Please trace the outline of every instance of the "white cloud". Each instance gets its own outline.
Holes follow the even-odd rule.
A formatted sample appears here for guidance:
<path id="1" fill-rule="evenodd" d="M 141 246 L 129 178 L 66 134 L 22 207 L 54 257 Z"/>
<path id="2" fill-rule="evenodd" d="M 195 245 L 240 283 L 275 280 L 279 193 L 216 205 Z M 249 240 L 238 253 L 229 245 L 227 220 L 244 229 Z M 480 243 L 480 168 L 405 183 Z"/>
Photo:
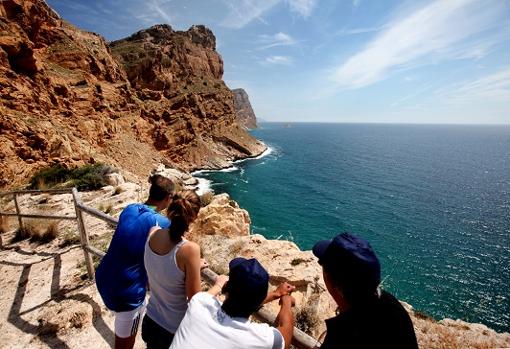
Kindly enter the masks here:
<path id="1" fill-rule="evenodd" d="M 150 0 L 148 3 L 149 7 L 157 13 L 160 17 L 161 18 L 169 24 L 173 22 L 173 20 L 170 15 L 168 15 L 166 11 L 162 8 L 162 5 L 169 2 L 168 0 Z"/>
<path id="2" fill-rule="evenodd" d="M 317 0 L 287 0 L 287 2 L 291 10 L 292 11 L 297 13 L 303 17 L 305 18 L 310 16 L 317 3 Z"/>
<path id="3" fill-rule="evenodd" d="M 263 63 L 266 64 L 286 65 L 292 65 L 293 61 L 293 60 L 291 57 L 287 56 L 283 56 L 273 55 L 275 56 L 270 56 L 265 59 Z"/>
<path id="4" fill-rule="evenodd" d="M 467 41 L 479 34 L 495 27 L 509 5 L 499 0 L 478 1 L 474 0 L 437 0 L 400 18 L 395 19 L 384 26 L 384 30 L 373 39 L 364 49 L 350 57 L 347 61 L 335 70 L 332 77 L 340 86 L 351 88 L 359 88 L 373 84 L 383 79 L 394 69 L 421 63 L 428 58 L 436 60 L 479 57 L 484 51 L 480 51 L 480 41 L 471 44 Z M 467 54 L 477 49 L 477 53 Z"/>
<path id="5" fill-rule="evenodd" d="M 171 1 L 165 0 L 149 0 L 143 4 L 139 3 L 135 3 L 132 7 L 125 3 L 125 9 L 129 12 L 130 16 L 138 21 L 142 22 L 144 26 L 153 25 L 159 23 L 164 23 L 171 24 L 176 20 L 172 16 L 168 14 L 166 5 Z"/>
<path id="6" fill-rule="evenodd" d="M 383 27 L 361 27 L 363 28 L 343 29 L 340 30 L 335 33 L 335 36 L 344 36 L 361 34 L 375 32 L 379 31 L 383 29 Z"/>
<path id="7" fill-rule="evenodd" d="M 278 46 L 288 46 L 297 44 L 297 41 L 288 34 L 281 32 L 279 32 L 273 35 L 259 35 L 259 42 L 261 45 L 258 49 L 266 49 Z"/>
<path id="8" fill-rule="evenodd" d="M 225 0 L 226 4 L 229 8 L 229 12 L 222 22 L 220 24 L 223 26 L 238 29 L 243 27 L 255 19 L 260 17 L 265 12 L 273 7 L 282 0 Z"/>
<path id="9" fill-rule="evenodd" d="M 310 16 L 318 0 L 223 0 L 229 10 L 228 14 L 220 23 L 222 26 L 236 29 L 242 28 L 251 22 L 256 19 L 263 21 L 261 17 L 266 11 L 268 11 L 278 4 L 282 3 L 286 3 L 292 12 L 296 12 L 302 17 L 306 18 Z"/>
<path id="10" fill-rule="evenodd" d="M 502 101 L 510 104 L 510 65 L 500 70 L 484 77 L 452 87 L 448 91 L 444 91 L 439 94 L 451 101 L 465 101 L 470 102 L 474 100 L 493 101 Z"/>

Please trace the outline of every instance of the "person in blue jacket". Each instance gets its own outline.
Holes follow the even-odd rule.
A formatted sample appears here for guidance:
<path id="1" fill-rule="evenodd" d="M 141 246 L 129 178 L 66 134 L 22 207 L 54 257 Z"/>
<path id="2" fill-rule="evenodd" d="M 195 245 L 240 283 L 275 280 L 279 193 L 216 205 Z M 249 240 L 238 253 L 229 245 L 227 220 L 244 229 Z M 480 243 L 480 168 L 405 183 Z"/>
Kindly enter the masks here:
<path id="1" fill-rule="evenodd" d="M 144 254 L 145 244 L 151 228 L 157 226 L 164 228 L 169 228 L 170 220 L 159 212 L 167 208 L 173 195 L 174 185 L 170 179 L 157 174 L 150 177 L 149 181 L 151 185 L 148 200 L 143 204 L 137 203 L 128 205 L 120 215 L 118 224 L 107 252 L 101 261 L 96 271 L 96 284 L 100 294 L 107 308 L 115 313 L 115 349 L 133 348 L 139 324 L 145 312 L 146 300 L 145 301 L 148 279 L 144 264 Z"/>

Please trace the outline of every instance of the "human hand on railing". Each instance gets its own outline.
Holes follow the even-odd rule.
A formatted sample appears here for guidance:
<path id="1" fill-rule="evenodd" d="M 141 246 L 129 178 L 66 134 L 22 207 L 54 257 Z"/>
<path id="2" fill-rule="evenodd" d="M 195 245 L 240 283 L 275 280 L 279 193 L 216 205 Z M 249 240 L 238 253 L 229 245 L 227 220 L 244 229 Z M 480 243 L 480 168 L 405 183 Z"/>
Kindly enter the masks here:
<path id="1" fill-rule="evenodd" d="M 201 270 L 209 267 L 209 265 L 207 261 L 205 259 L 201 258 L 200 261 L 200 268 Z"/>
<path id="2" fill-rule="evenodd" d="M 275 291 L 274 291 L 277 298 L 280 298 L 286 295 L 290 295 L 295 289 L 296 287 L 292 285 L 287 282 L 283 282 L 277 287 Z"/>
<path id="3" fill-rule="evenodd" d="M 215 283 L 214 287 L 215 286 L 217 286 L 221 288 L 219 289 L 223 289 L 223 288 L 228 281 L 229 279 L 229 277 L 225 275 L 220 275 L 216 278 Z"/>
<path id="4" fill-rule="evenodd" d="M 287 295 L 282 296 L 279 301 L 279 305 L 282 306 L 294 307 L 296 302 L 293 296 L 287 294 Z"/>

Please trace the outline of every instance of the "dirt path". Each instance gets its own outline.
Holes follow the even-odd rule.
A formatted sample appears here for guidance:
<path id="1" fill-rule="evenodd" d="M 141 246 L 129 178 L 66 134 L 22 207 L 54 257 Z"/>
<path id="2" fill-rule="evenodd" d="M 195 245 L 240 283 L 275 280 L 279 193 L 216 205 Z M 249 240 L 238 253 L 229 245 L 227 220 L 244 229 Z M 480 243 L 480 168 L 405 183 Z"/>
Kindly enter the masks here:
<path id="1" fill-rule="evenodd" d="M 83 253 L 78 244 L 76 221 L 63 221 L 59 223 L 58 238 L 44 245 L 27 240 L 11 243 L 17 224 L 16 219 L 10 219 L 8 226 L 9 233 L 2 233 L 3 247 L 0 251 L 0 348 L 110 348 L 113 344 L 113 314 L 104 306 L 94 283 L 88 280 L 84 263 Z M 42 212 L 53 214 L 75 215 L 70 195 L 56 195 L 49 198 L 29 196 L 22 197 L 20 201 L 22 212 Z M 127 189 L 118 196 L 110 190 L 82 194 L 83 201 L 92 206 L 107 201 L 119 212 L 128 202 L 136 200 L 137 192 Z M 108 245 L 112 230 L 105 223 L 87 216 L 85 222 L 90 232 L 92 243 L 104 250 Z M 138 337 L 135 348 L 145 348 L 143 341 Z M 10 203 L 1 207 L 7 211 L 13 211 Z"/>

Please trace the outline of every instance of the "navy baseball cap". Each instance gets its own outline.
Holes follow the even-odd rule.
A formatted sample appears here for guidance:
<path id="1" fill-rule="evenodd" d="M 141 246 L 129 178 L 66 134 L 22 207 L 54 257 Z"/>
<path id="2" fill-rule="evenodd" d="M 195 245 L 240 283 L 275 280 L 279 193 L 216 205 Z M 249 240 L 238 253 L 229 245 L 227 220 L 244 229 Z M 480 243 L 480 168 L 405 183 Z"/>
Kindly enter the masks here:
<path id="1" fill-rule="evenodd" d="M 239 257 L 232 260 L 229 264 L 229 279 L 227 285 L 227 292 L 239 295 L 243 294 L 248 296 L 246 300 L 250 299 L 256 306 L 260 306 L 263 300 L 266 298 L 269 284 L 269 275 L 262 265 L 254 258 L 248 259 Z"/>
<path id="2" fill-rule="evenodd" d="M 351 286 L 359 285 L 359 286 L 367 289 L 367 291 L 375 290 L 380 283 L 381 275 L 381 268 L 380 263 L 373 249 L 367 241 L 353 234 L 347 232 L 338 235 L 331 240 L 325 240 L 317 242 L 313 248 L 313 254 L 319 258 L 319 262 L 333 278 L 340 279 Z"/>

